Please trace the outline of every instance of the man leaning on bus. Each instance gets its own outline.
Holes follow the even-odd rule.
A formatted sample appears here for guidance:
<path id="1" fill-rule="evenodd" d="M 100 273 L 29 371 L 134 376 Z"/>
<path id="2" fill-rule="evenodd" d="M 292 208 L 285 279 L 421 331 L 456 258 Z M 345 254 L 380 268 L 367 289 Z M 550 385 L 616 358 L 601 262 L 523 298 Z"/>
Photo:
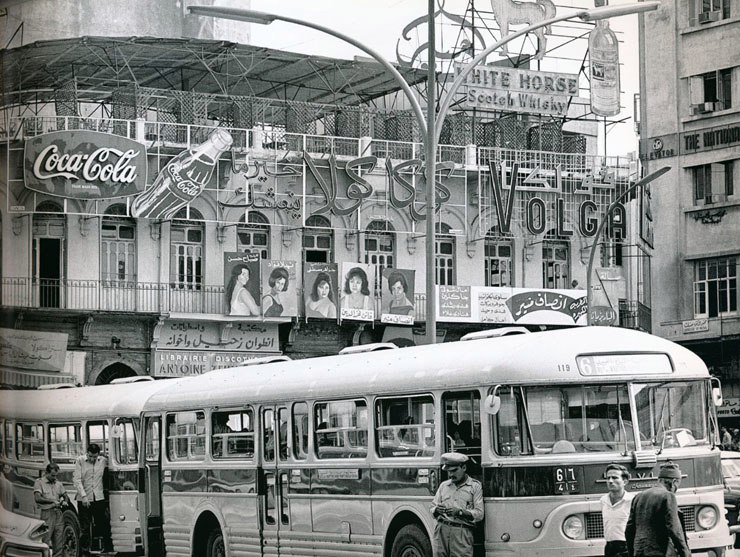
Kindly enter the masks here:
<path id="1" fill-rule="evenodd" d="M 81 533 L 80 545 L 83 556 L 90 551 L 91 535 L 99 533 L 103 539 L 104 551 L 113 552 L 111 538 L 108 505 L 105 495 L 104 480 L 107 463 L 106 457 L 102 456 L 100 446 L 92 442 L 87 448 L 86 455 L 79 456 L 75 461 L 75 467 L 73 475 L 73 482 L 76 492 Z"/>
<path id="2" fill-rule="evenodd" d="M 448 473 L 449 479 L 441 483 L 433 499 L 431 510 L 432 514 L 437 520 L 434 536 L 434 557 L 473 557 L 473 534 L 475 523 L 483 519 L 484 512 L 482 487 L 480 482 L 468 476 L 466 470 L 467 456 L 461 453 L 451 452 L 442 455 L 442 469 Z"/>

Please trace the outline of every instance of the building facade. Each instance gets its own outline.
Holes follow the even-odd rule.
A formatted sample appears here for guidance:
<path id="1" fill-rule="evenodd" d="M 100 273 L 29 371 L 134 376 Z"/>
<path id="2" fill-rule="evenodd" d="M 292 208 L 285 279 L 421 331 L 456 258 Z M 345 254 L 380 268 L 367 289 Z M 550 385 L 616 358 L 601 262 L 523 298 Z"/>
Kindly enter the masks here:
<path id="1" fill-rule="evenodd" d="M 672 168 L 667 178 L 651 191 L 655 224 L 653 271 L 653 333 L 686 345 L 697 352 L 723 381 L 727 404 L 720 414 L 738 425 L 738 413 L 731 410 L 740 407 L 740 316 L 737 293 L 740 270 L 740 4 L 735 0 L 700 1 L 691 0 L 687 2 L 663 2 L 656 16 L 640 18 L 641 64 L 640 112 L 641 158 L 649 172 L 667 164 Z"/>
<path id="2" fill-rule="evenodd" d="M 649 199 L 628 199 L 607 216 L 606 208 L 629 188 L 637 172 L 634 160 L 600 157 L 582 122 L 571 128 L 561 120 L 499 111 L 477 120 L 464 111 L 450 113 L 439 146 L 434 239 L 425 238 L 426 184 L 419 130 L 409 110 L 387 110 L 372 101 L 394 94 L 398 86 L 373 62 L 334 60 L 263 49 L 223 40 L 229 30 L 197 25 L 191 16 L 170 14 L 179 29 L 144 38 L 86 37 L 77 20 L 50 23 L 49 35 L 13 36 L 2 56 L 6 89 L 2 111 L 2 286 L 1 297 L 4 337 L 21 338 L 18 331 L 66 334 L 68 355 L 60 379 L 94 385 L 130 375 L 183 376 L 283 352 L 297 358 L 333 353 L 347 346 L 385 340 L 404 345 L 423 342 L 426 292 L 436 297 L 439 340 L 453 340 L 471 331 L 514 324 L 537 328 L 584 325 L 587 321 L 586 266 L 591 249 L 597 249 L 591 321 L 650 330 Z M 21 371 L 4 364 L 2 383 L 29 386 L 50 380 L 31 364 L 41 357 L 30 348 Z M 36 21 L 44 0 L 8 8 L 8 16 Z M 425 285 L 425 242 L 435 242 L 435 289 Z M 422 85 L 426 72 L 404 68 L 407 82 Z M 607 218 L 606 235 L 595 239 L 596 228 Z"/>

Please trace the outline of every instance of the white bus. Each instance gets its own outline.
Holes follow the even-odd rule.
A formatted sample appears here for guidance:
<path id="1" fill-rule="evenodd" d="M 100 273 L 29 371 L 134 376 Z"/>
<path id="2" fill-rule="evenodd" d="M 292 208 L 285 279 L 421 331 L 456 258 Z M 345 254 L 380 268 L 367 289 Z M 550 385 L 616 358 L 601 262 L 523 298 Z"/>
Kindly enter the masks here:
<path id="1" fill-rule="evenodd" d="M 137 551 L 152 557 L 235 557 L 264 555 L 430 557 L 434 522 L 429 511 L 431 499 L 444 475 L 439 464 L 442 453 L 453 449 L 470 455 L 469 472 L 483 482 L 485 517 L 476 535 L 476 555 L 497 556 L 566 555 L 570 557 L 603 555 L 604 540 L 599 498 L 606 490 L 603 473 L 608 462 L 622 463 L 632 471 L 631 491 L 655 485 L 659 465 L 668 459 L 678 463 L 685 476 L 677 495 L 692 552 L 719 557 L 732 540 L 725 520 L 715 406 L 722 395 L 703 362 L 690 351 L 663 339 L 626 329 L 589 327 L 291 361 L 264 362 L 183 379 L 155 382 L 136 394 L 124 390 L 134 385 L 69 389 L 54 394 L 79 393 L 76 402 L 39 406 L 41 393 L 4 393 L 0 399 L 6 456 L 32 480 L 40 474 L 42 460 L 61 452 L 51 446 L 59 435 L 56 426 L 80 423 L 79 443 L 100 438 L 88 425 L 100 425 L 113 464 L 120 473 L 121 512 L 112 511 L 112 522 L 120 521 L 116 550 Z M 133 431 L 138 459 L 116 457 L 128 446 Z M 3 405 L 22 394 L 24 401 Z"/>
<path id="2" fill-rule="evenodd" d="M 139 452 L 140 416 L 146 399 L 169 382 L 174 383 L 181 380 L 169 380 L 98 386 L 31 391 L 0 390 L 0 415 L 2 435 L 2 463 L 10 466 L 10 477 L 19 506 L 13 511 L 27 516 L 36 516 L 40 514 L 33 497 L 33 484 L 44 472 L 46 464 L 51 460 L 60 465 L 59 481 L 63 481 L 72 501 L 75 493 L 72 478 L 75 458 L 86 453 L 87 444 L 98 443 L 109 462 L 108 483 L 112 541 L 116 552 L 144 553 L 145 534 L 142 530 L 142 517 L 146 518 L 146 513 L 140 513 L 140 509 L 146 509 L 145 493 L 140 490 L 139 470 Z M 79 554 L 80 527 L 75 508 L 64 510 L 65 538 L 65 556 L 72 557 Z"/>
<path id="3" fill-rule="evenodd" d="M 731 540 L 724 512 L 715 405 L 722 394 L 699 357 L 671 342 L 632 330 L 591 327 L 360 353 L 213 371 L 155 392 L 143 405 L 144 444 L 161 450 L 142 454 L 147 496 L 160 514 L 150 513 L 151 524 L 162 524 L 163 555 L 188 557 L 287 555 L 429 557 L 434 523 L 429 511 L 431 499 L 444 475 L 440 468 L 440 454 L 453 449 L 470 455 L 469 471 L 484 483 L 485 518 L 477 534 L 477 554 L 489 556 L 567 555 L 571 557 L 603 555 L 604 539 L 599 497 L 607 491 L 603 473 L 608 462 L 620 462 L 632 471 L 631 491 L 655 485 L 659 464 L 672 459 L 685 474 L 677 496 L 692 552 L 719 557 Z"/>

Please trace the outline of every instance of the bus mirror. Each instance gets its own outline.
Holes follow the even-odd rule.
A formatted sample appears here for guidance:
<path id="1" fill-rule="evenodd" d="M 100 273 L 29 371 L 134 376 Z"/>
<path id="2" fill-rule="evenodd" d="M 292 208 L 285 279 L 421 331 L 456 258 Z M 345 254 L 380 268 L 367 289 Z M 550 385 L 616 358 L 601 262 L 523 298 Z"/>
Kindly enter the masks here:
<path id="1" fill-rule="evenodd" d="M 496 415 L 499 410 L 501 405 L 501 401 L 500 397 L 496 394 L 489 394 L 486 398 L 484 402 L 484 412 L 490 415 Z"/>
<path id="2" fill-rule="evenodd" d="M 122 429 L 121 425 L 117 424 L 111 428 L 111 437 L 114 438 L 118 438 L 122 437 Z"/>
<path id="3" fill-rule="evenodd" d="M 720 387 L 716 387 L 712 388 L 712 396 L 714 404 L 717 407 L 721 407 L 723 404 L 723 400 L 722 391 Z"/>

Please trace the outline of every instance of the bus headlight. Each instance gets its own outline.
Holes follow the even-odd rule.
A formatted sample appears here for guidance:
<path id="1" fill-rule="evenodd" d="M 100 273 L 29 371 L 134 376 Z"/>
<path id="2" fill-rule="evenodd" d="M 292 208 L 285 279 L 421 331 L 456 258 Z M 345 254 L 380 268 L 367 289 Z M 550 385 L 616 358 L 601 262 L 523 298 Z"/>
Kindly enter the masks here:
<path id="1" fill-rule="evenodd" d="M 581 537 L 583 533 L 584 529 L 583 521 L 580 515 L 572 515 L 567 518 L 563 523 L 562 530 L 566 537 L 573 539 L 577 539 Z"/>
<path id="2" fill-rule="evenodd" d="M 717 513 L 714 507 L 710 506 L 705 506 L 700 508 L 696 516 L 696 520 L 698 525 L 702 528 L 707 530 L 713 528 L 717 523 L 718 518 Z"/>

